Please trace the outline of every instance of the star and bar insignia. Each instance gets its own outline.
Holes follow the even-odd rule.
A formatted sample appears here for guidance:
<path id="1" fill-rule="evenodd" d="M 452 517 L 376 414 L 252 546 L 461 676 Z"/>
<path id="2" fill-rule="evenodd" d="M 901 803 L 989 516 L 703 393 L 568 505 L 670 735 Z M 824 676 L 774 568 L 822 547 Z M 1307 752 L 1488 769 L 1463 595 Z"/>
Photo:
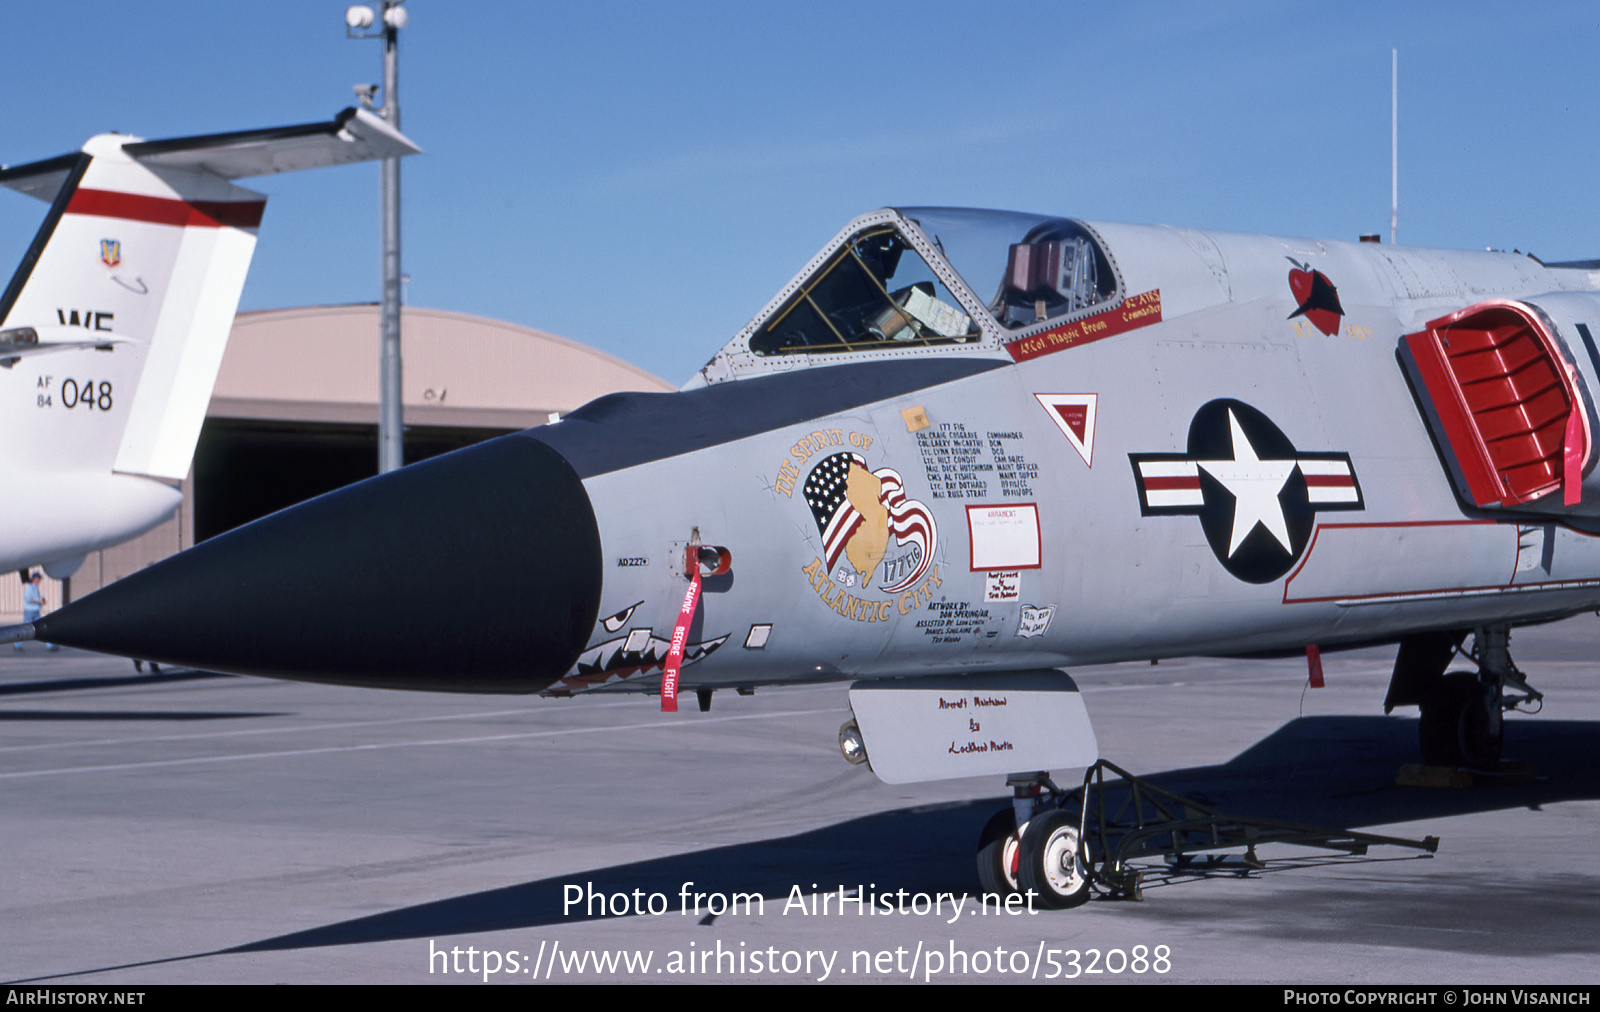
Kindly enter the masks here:
<path id="1" fill-rule="evenodd" d="M 1320 511 L 1365 509 L 1361 489 L 1348 453 L 1299 452 L 1285 434 L 1262 412 L 1240 401 L 1220 398 L 1200 407 L 1190 425 L 1187 453 L 1130 454 L 1143 516 L 1198 515 L 1211 549 L 1230 574 L 1249 583 L 1268 583 L 1286 574 L 1301 557 Z"/>

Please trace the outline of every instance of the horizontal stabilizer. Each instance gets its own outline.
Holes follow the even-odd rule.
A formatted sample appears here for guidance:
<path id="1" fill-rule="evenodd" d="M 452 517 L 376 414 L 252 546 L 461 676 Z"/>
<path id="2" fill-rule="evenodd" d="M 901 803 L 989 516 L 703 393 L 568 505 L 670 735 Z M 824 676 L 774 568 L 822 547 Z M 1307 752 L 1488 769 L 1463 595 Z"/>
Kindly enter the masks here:
<path id="1" fill-rule="evenodd" d="M 203 171 L 227 180 L 417 154 L 421 149 L 379 117 L 365 110 L 347 108 L 327 122 L 148 141 L 131 138 L 122 145 L 122 153 L 151 168 Z M 56 198 L 79 159 L 72 154 L 25 164 L 0 168 L 0 184 L 47 202 Z"/>
<path id="2" fill-rule="evenodd" d="M 417 154 L 421 149 L 379 117 L 366 110 L 347 108 L 328 122 L 125 144 L 124 152 L 144 164 L 155 167 L 204 170 L 227 180 Z"/>
<path id="3" fill-rule="evenodd" d="M 0 167 L 0 184 L 48 203 L 54 201 L 58 194 L 62 192 L 69 177 L 80 164 L 80 157 L 76 152 L 22 165 Z"/>
<path id="4" fill-rule="evenodd" d="M 0 367 L 10 369 L 22 358 L 51 352 L 89 348 L 111 352 L 115 344 L 123 343 L 127 339 L 109 337 L 84 339 L 82 329 L 75 327 L 61 327 L 49 328 L 22 327 L 0 331 Z"/>

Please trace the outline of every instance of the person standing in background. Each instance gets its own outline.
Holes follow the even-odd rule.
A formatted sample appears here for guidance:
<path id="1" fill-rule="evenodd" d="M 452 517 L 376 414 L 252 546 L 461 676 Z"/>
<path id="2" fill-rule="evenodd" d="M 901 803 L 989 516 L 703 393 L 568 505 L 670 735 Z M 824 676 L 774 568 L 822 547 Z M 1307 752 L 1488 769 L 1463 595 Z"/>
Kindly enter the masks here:
<path id="1" fill-rule="evenodd" d="M 42 593 L 42 574 L 34 570 L 24 591 L 24 606 L 23 619 L 25 623 L 32 623 L 38 620 L 45 602 Z M 52 643 L 47 643 L 46 648 L 51 651 L 55 651 L 60 648 Z M 13 644 L 14 650 L 18 652 L 22 651 L 22 644 L 18 642 Z"/>

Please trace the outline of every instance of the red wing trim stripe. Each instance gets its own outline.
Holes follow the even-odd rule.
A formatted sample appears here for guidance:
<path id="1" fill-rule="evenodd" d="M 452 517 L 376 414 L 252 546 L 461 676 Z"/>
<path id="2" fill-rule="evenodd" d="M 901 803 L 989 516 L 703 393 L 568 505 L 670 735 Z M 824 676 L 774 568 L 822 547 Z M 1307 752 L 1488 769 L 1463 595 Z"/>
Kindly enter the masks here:
<path id="1" fill-rule="evenodd" d="M 265 201 L 190 201 L 114 191 L 79 188 L 73 195 L 66 209 L 66 213 L 122 219 L 183 227 L 215 228 L 219 227 L 254 228 L 259 226 L 264 211 Z"/>

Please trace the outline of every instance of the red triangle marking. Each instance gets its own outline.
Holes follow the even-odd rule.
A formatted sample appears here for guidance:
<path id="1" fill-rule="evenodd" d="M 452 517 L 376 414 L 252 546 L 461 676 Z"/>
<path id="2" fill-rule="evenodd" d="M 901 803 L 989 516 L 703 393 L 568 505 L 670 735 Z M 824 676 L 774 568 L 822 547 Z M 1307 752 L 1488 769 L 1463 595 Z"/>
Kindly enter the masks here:
<path id="1" fill-rule="evenodd" d="M 1086 439 L 1086 420 L 1087 410 L 1085 405 L 1079 404 L 1057 404 L 1052 407 L 1081 443 Z"/>
<path id="2" fill-rule="evenodd" d="M 1051 419 L 1087 465 L 1092 466 L 1092 457 L 1095 432 L 1098 395 L 1093 393 L 1049 394 L 1036 392 L 1035 397 L 1048 413 Z"/>

